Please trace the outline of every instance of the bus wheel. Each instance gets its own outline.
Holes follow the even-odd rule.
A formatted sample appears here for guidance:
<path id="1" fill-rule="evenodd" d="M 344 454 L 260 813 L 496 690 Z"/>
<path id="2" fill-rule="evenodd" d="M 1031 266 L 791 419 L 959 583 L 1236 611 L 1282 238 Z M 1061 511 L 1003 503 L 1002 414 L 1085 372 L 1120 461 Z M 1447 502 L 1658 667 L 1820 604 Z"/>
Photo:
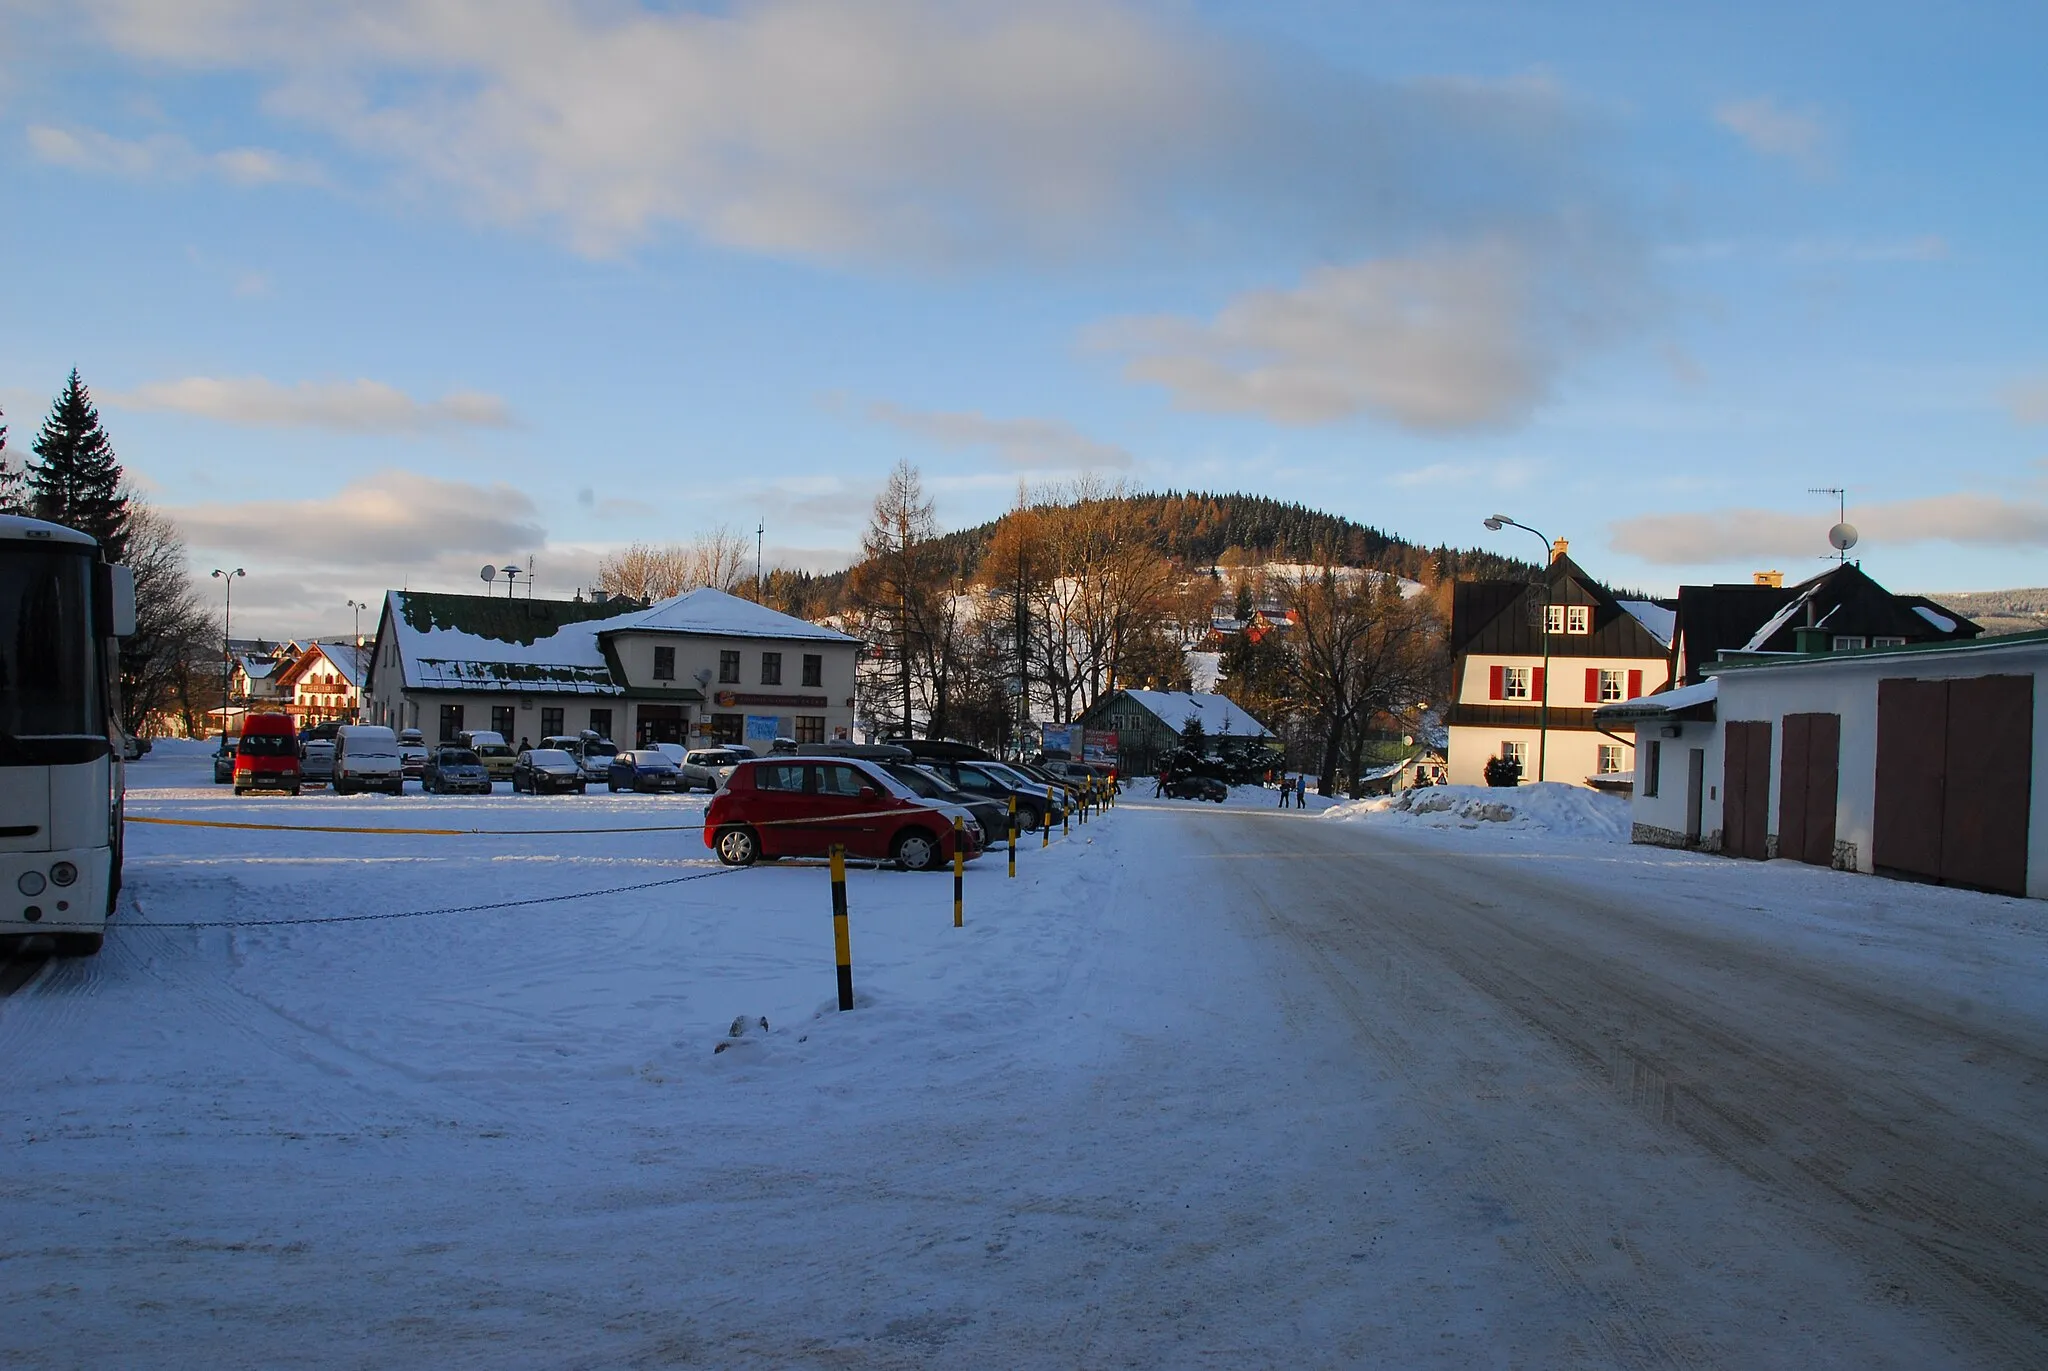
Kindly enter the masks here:
<path id="1" fill-rule="evenodd" d="M 95 955 L 101 951 L 104 941 L 104 933 L 71 933 L 59 935 L 56 941 L 56 955 L 63 957 L 78 957 Z"/>

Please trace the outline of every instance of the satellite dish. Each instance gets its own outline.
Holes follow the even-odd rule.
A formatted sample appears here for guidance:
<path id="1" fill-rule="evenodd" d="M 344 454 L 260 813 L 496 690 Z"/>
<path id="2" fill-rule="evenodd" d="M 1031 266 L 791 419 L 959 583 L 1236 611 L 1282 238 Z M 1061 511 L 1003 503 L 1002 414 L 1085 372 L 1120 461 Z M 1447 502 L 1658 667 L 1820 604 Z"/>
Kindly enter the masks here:
<path id="1" fill-rule="evenodd" d="M 480 580 L 489 583 L 495 580 L 498 574 L 496 566 L 486 564 L 479 572 Z"/>
<path id="2" fill-rule="evenodd" d="M 1831 545 L 1838 551 L 1845 552 L 1857 544 L 1858 532 L 1853 525 L 1843 522 L 1835 525 L 1829 530 L 1828 539 Z"/>

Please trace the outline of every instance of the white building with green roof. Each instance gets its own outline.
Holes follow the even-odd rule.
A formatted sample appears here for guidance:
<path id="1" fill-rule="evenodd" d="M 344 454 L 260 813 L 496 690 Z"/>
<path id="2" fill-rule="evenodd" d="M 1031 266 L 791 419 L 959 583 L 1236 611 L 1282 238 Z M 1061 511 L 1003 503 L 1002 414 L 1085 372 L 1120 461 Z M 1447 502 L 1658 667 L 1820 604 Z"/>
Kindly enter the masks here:
<path id="1" fill-rule="evenodd" d="M 777 736 L 802 742 L 849 739 L 853 726 L 855 662 L 861 643 L 850 636 L 708 587 L 645 606 L 626 601 L 545 600 L 395 591 L 386 596 L 370 661 L 363 718 L 395 728 L 419 727 L 430 740 L 452 739 L 463 730 L 495 729 L 513 743 L 592 729 L 626 747 L 665 742 L 753 741 L 760 748 Z"/>

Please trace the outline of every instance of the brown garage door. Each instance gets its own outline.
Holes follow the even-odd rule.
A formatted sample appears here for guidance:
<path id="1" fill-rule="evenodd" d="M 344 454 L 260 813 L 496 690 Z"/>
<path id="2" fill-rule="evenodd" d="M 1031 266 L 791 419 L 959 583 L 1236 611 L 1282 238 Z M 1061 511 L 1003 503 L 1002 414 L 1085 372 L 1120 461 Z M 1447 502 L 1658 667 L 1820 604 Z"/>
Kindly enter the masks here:
<path id="1" fill-rule="evenodd" d="M 1729 855 L 1763 860 L 1767 855 L 1767 828 L 1770 776 L 1771 724 L 1759 721 L 1730 721 L 1724 730 L 1723 851 Z"/>
<path id="2" fill-rule="evenodd" d="M 2016 894 L 2025 892 L 2032 761 L 2033 677 L 1993 676 L 1943 681 L 1896 679 L 1880 681 L 1873 866 L 1892 873 Z"/>
<path id="3" fill-rule="evenodd" d="M 1820 866 L 1833 866 L 1838 795 L 1840 715 L 1828 713 L 1808 713 L 1784 716 L 1780 767 L 1778 855 Z"/>

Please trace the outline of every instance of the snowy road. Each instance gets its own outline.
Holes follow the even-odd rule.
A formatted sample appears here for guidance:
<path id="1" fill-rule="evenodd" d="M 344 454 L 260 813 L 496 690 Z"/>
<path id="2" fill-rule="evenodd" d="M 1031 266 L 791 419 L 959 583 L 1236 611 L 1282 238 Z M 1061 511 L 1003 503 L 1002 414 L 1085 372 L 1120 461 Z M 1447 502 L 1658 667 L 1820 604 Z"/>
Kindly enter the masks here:
<path id="1" fill-rule="evenodd" d="M 100 959 L 54 964 L 0 1006 L 5 1172 L 0 1178 L 0 1363 L 33 1366 L 1237 1366 L 1990 1367 L 2043 1364 L 2040 1248 L 2048 918 L 2039 904 L 1556 838 L 1133 801 L 1047 851 L 1026 845 L 1014 883 L 995 859 L 969 870 L 967 927 L 952 928 L 949 881 L 864 869 L 850 878 L 858 1011 L 834 1013 L 823 872 L 795 866 L 716 875 L 689 832 L 415 838 L 136 828 L 129 909 Z M 139 812 L 514 829 L 692 822 L 697 802 L 632 797 L 229 801 L 166 762 L 137 770 Z M 426 919 L 297 926 L 255 921 L 340 910 L 400 911 L 588 890 L 702 871 L 706 878 L 641 894 Z"/>

